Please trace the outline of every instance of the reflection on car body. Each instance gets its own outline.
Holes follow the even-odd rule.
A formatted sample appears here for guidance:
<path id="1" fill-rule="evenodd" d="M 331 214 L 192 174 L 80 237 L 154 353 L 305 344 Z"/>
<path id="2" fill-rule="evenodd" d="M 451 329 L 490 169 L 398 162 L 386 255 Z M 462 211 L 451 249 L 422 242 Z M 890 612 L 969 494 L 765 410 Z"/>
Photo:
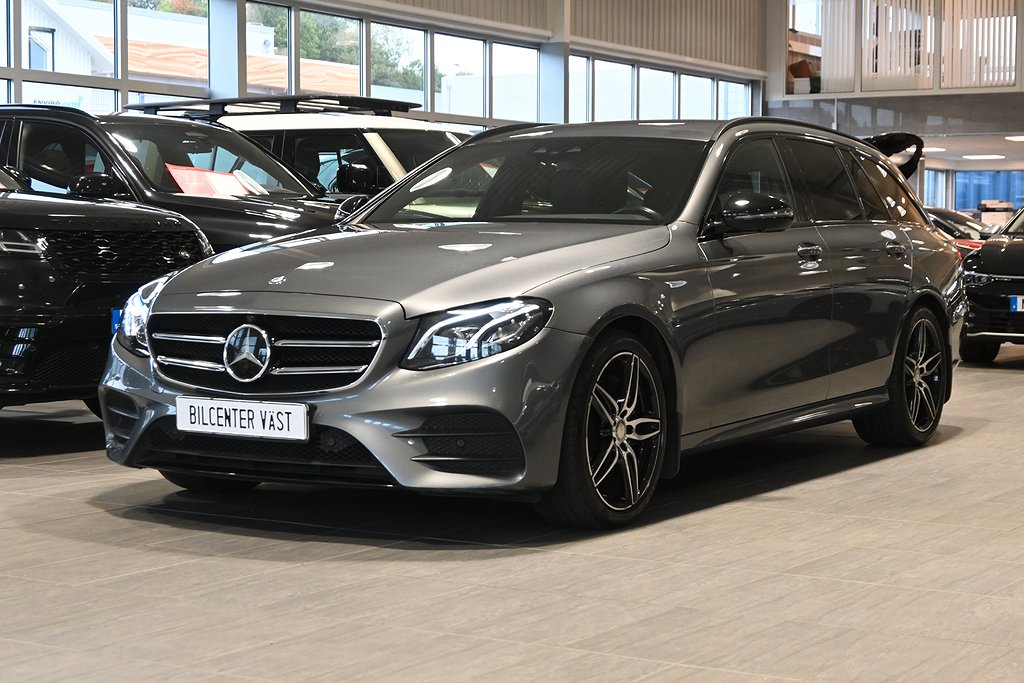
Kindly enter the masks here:
<path id="1" fill-rule="evenodd" d="M 371 201 L 347 226 L 234 250 L 142 289 L 125 312 L 130 321 L 114 344 L 104 390 L 109 458 L 126 466 L 158 468 L 172 483 L 207 492 L 241 491 L 264 481 L 400 486 L 421 491 L 518 496 L 533 500 L 544 517 L 561 523 L 599 528 L 627 524 L 645 508 L 659 479 L 678 473 L 682 454 L 743 439 L 849 418 L 869 443 L 916 447 L 931 439 L 950 394 L 964 310 L 961 263 L 953 245 L 934 231 L 896 168 L 872 146 L 826 129 L 753 117 L 730 122 L 616 123 L 529 127 L 484 134 L 435 159 Z M 198 400 L 210 408 L 288 404 L 309 434 L 203 432 L 182 409 Z M 257 376 L 233 379 L 226 368 L 253 327 L 266 335 Z"/>

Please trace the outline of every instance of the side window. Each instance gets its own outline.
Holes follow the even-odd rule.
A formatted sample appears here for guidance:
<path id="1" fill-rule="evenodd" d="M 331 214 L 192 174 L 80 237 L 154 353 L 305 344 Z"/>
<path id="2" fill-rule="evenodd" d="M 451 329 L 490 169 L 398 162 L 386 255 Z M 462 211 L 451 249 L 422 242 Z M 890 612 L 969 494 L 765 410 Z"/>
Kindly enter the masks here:
<path id="1" fill-rule="evenodd" d="M 890 218 L 887 207 L 879 195 L 875 187 L 870 181 L 862 166 L 850 152 L 844 151 L 843 156 L 853 176 L 855 186 L 861 199 L 866 216 L 870 220 L 889 220 Z"/>
<path id="2" fill-rule="evenodd" d="M 716 216 L 720 213 L 722 204 L 726 197 L 735 192 L 770 194 L 787 202 L 790 206 L 794 206 L 793 199 L 778 153 L 773 142 L 769 139 L 759 139 L 741 143 L 727 160 L 715 194 L 714 205 L 711 209 L 711 215 Z"/>
<path id="3" fill-rule="evenodd" d="M 807 192 L 807 205 L 811 214 L 810 218 L 815 221 L 845 221 L 861 219 L 863 215 L 859 202 L 848 173 L 840 158 L 836 148 L 828 144 L 804 140 L 787 139 L 780 143 L 791 151 L 791 158 L 797 167 L 790 170 L 798 177 L 794 179 L 794 185 L 805 187 Z"/>
<path id="4" fill-rule="evenodd" d="M 102 157 L 97 148 L 85 132 L 72 126 L 57 123 L 28 121 L 23 123 L 18 158 L 18 167 L 30 178 L 32 190 L 44 192 L 66 194 L 72 181 L 79 176 L 90 172 L 105 173 L 110 171 L 110 164 Z"/>
<path id="5" fill-rule="evenodd" d="M 293 167 L 307 179 L 317 181 L 330 192 L 340 192 L 339 171 L 344 178 L 346 167 L 367 167 L 376 188 L 381 189 L 391 184 L 392 180 L 386 170 L 380 166 L 376 158 L 361 139 L 356 134 L 335 132 L 317 132 L 308 134 L 298 134 L 291 137 Z"/>
<path id="6" fill-rule="evenodd" d="M 857 160 L 871 183 L 877 190 L 888 210 L 890 217 L 895 220 L 927 226 L 928 222 L 924 215 L 919 211 L 907 192 L 891 172 L 881 164 L 858 155 Z"/>

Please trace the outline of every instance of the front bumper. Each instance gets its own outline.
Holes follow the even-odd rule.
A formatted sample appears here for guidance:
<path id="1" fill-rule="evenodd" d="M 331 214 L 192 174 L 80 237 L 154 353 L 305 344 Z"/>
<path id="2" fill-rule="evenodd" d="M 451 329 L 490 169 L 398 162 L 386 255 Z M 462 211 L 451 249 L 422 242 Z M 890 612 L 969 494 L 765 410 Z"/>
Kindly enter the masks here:
<path id="1" fill-rule="evenodd" d="M 981 286 L 968 287 L 968 299 L 969 305 L 964 332 L 965 338 L 975 341 L 1024 344 L 1024 311 L 1011 311 L 1010 296 L 1024 296 L 1024 279 L 1002 281 L 998 280 Z"/>
<path id="2" fill-rule="evenodd" d="M 351 388 L 317 393 L 250 397 L 254 400 L 301 402 L 310 407 L 310 440 L 304 443 L 180 433 L 175 427 L 175 399 L 179 396 L 219 396 L 244 400 L 246 396 L 191 389 L 155 376 L 149 359 L 135 356 L 114 342 L 100 393 L 104 411 L 108 457 L 119 464 L 266 481 L 392 485 L 441 492 L 527 493 L 550 487 L 556 479 L 567 400 L 579 361 L 592 339 L 549 328 L 520 348 L 482 360 L 429 371 L 411 371 L 396 367 L 411 339 L 416 324 L 404 320 L 392 307 L 381 319 L 394 321 L 371 370 Z M 276 302 L 276 310 L 295 311 L 312 305 L 313 296 L 301 300 L 282 295 Z M 346 310 L 335 296 L 330 305 Z"/>
<path id="3" fill-rule="evenodd" d="M 88 398 L 96 396 L 96 388 L 102 376 L 112 332 L 111 309 L 104 309 L 87 313 L 53 312 L 33 314 L 0 312 L 0 406 L 22 404 L 43 401 Z"/>

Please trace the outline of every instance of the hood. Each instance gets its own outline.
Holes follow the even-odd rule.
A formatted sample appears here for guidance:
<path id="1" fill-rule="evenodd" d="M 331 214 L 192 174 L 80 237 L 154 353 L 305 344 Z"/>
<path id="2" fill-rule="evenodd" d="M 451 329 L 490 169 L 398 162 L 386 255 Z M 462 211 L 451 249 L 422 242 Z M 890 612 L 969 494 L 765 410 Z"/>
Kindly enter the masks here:
<path id="1" fill-rule="evenodd" d="M 973 256 L 970 260 L 975 264 L 973 269 L 983 273 L 1002 275 L 1024 275 L 1024 235 L 1012 235 L 998 234 L 985 241 L 982 246 Z M 968 266 L 973 265 L 969 261 Z"/>
<path id="2" fill-rule="evenodd" d="M 462 223 L 436 227 L 358 225 L 314 231 L 264 244 L 252 245 L 221 254 L 185 271 L 165 286 L 162 295 L 236 291 L 258 291 L 325 294 L 400 302 L 411 317 L 457 305 L 521 295 L 550 280 L 578 270 L 659 249 L 669 243 L 669 230 L 664 226 L 512 223 L 502 224 Z"/>
<path id="3" fill-rule="evenodd" d="M 111 200 L 99 200 L 66 199 L 28 193 L 5 192 L 0 194 L 0 228 L 29 229 L 54 229 L 140 231 L 159 229 L 179 229 L 186 227 L 193 229 L 192 224 L 167 211 L 131 203 Z"/>

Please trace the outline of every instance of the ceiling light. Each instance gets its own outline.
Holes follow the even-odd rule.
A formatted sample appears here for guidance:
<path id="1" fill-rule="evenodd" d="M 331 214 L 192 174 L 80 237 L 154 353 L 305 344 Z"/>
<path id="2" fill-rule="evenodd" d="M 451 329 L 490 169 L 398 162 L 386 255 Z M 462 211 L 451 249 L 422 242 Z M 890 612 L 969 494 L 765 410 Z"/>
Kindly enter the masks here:
<path id="1" fill-rule="evenodd" d="M 993 154 L 978 154 L 974 155 L 963 155 L 962 159 L 969 160 L 1001 160 L 1007 158 L 1003 155 Z"/>
<path id="2" fill-rule="evenodd" d="M 1024 135 L 1014 135 L 1010 136 L 1005 136 L 1005 140 L 1016 142 L 1024 142 Z"/>
<path id="3" fill-rule="evenodd" d="M 921 152 L 928 153 L 935 153 L 942 152 L 946 151 L 946 148 L 938 147 L 923 147 Z"/>

